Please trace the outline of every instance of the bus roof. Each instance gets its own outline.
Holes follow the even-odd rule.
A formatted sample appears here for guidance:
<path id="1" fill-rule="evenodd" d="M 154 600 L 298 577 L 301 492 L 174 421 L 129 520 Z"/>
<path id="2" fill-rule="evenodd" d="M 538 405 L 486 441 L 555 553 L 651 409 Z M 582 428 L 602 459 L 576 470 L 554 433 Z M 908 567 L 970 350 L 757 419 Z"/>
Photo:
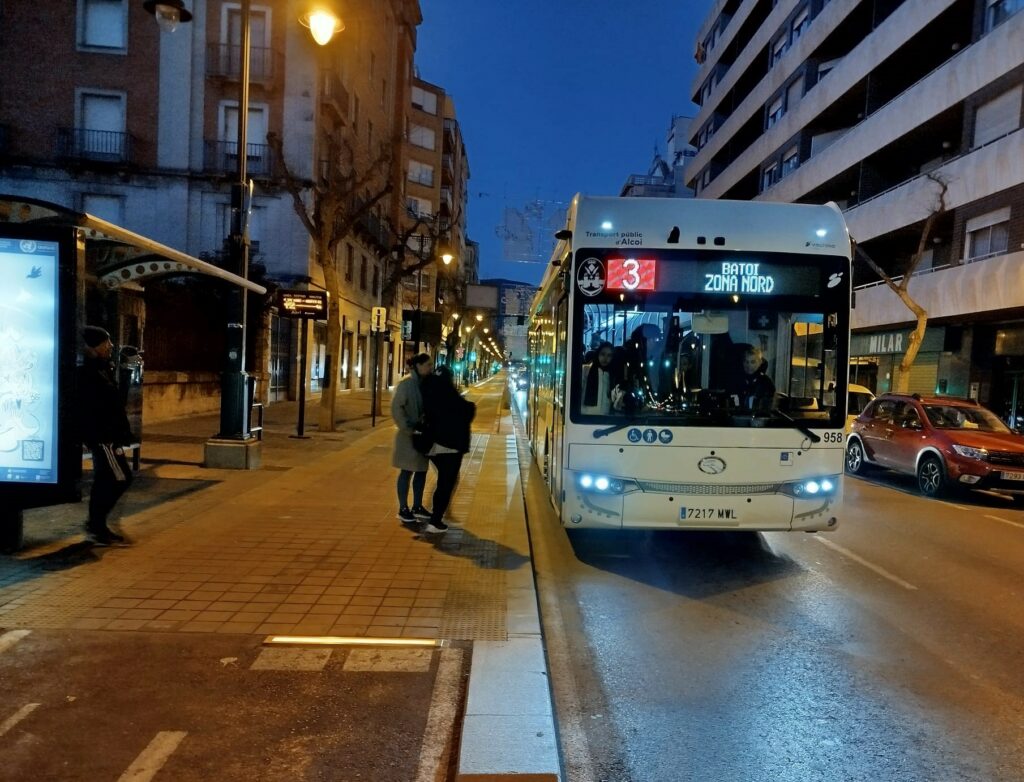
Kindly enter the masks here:
<path id="1" fill-rule="evenodd" d="M 846 224 L 838 207 L 775 202 L 704 199 L 589 197 L 577 194 L 569 210 L 567 227 L 572 231 L 574 247 L 635 247 L 681 249 L 695 248 L 839 255 L 850 257 L 850 244 Z"/>
<path id="2" fill-rule="evenodd" d="M 721 199 L 602 197 L 576 194 L 568 210 L 566 227 L 571 233 L 571 239 L 558 241 L 540 288 L 555 274 L 568 248 L 591 248 L 684 249 L 777 252 L 852 257 L 849 233 L 841 211 L 835 204 L 814 205 L 759 201 L 738 201 Z"/>

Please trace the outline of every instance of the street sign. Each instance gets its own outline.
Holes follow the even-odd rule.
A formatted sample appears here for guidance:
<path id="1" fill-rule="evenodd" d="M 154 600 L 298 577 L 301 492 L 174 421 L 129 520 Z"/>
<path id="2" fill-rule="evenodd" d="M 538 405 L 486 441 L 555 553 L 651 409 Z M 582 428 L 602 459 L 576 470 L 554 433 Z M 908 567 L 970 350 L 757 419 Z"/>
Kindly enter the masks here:
<path id="1" fill-rule="evenodd" d="M 287 290 L 283 289 L 278 291 L 278 306 L 281 316 L 296 318 L 317 318 L 322 319 L 327 317 L 328 300 L 326 291 L 294 290 Z"/>
<path id="2" fill-rule="evenodd" d="M 381 332 L 386 331 L 387 319 L 387 308 L 383 307 L 372 307 L 371 330 L 374 332 Z"/>

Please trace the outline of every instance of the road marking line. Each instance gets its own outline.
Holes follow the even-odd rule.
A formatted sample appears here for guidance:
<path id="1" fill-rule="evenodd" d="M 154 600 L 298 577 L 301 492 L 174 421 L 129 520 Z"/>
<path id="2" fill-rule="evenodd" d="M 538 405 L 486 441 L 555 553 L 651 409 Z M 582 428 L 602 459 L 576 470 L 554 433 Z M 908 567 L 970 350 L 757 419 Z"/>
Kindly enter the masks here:
<path id="1" fill-rule="evenodd" d="M 2 736 L 24 719 L 42 704 L 36 703 L 29 703 L 24 706 L 2 723 L 0 723 L 0 736 Z"/>
<path id="2" fill-rule="evenodd" d="M 984 514 L 985 518 L 994 520 L 1017 527 L 1024 528 L 1024 524 L 1016 522 L 1000 517 L 992 515 Z"/>
<path id="3" fill-rule="evenodd" d="M 831 541 L 821 537 L 815 537 L 819 542 L 826 545 L 852 560 L 875 572 L 885 578 L 908 590 L 916 591 L 918 587 L 896 576 L 882 568 L 862 558 L 845 548 Z"/>
<path id="4" fill-rule="evenodd" d="M 440 653 L 440 660 L 421 748 L 420 760 L 415 782 L 433 782 L 441 777 L 441 768 L 451 746 L 452 733 L 458 713 L 458 698 L 463 656 L 463 649 L 445 648 Z"/>
<path id="5" fill-rule="evenodd" d="M 147 782 L 152 779 L 163 766 L 181 742 L 187 736 L 187 732 L 179 731 L 160 731 L 123 774 L 119 778 L 118 782 Z"/>
<path id="6" fill-rule="evenodd" d="M 31 633 L 30 630 L 21 629 L 9 631 L 0 636 L 0 654 L 13 646 L 19 641 Z"/>
<path id="7" fill-rule="evenodd" d="M 971 509 L 967 507 L 953 503 L 947 503 L 950 505 L 955 508 L 966 511 Z"/>

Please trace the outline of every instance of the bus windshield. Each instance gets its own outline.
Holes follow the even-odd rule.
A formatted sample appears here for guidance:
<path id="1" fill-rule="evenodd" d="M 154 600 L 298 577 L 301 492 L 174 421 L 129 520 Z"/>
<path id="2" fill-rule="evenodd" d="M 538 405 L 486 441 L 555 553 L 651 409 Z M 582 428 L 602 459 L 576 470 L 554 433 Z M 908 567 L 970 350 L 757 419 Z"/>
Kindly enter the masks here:
<path id="1" fill-rule="evenodd" d="M 766 426 L 841 427 L 845 422 L 848 312 L 849 308 L 848 261 L 842 258 L 762 253 L 659 251 L 630 256 L 600 249 L 578 253 L 571 347 L 572 419 L 582 423 L 625 423 L 631 420 L 679 425 L 734 427 Z M 592 278 L 595 264 L 600 264 L 598 284 L 586 275 L 588 261 Z"/>

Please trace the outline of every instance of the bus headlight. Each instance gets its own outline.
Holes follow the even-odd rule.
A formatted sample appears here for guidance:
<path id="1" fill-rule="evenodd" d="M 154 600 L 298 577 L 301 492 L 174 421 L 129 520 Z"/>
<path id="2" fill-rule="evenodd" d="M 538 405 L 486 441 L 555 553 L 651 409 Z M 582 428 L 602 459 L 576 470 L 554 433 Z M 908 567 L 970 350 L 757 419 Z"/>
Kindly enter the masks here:
<path id="1" fill-rule="evenodd" d="M 838 485 L 838 476 L 826 476 L 825 477 L 811 478 L 783 484 L 782 493 L 798 498 L 814 498 L 833 495 Z"/>
<path id="2" fill-rule="evenodd" d="M 584 473 L 578 477 L 578 485 L 581 490 L 593 493 L 604 494 L 623 494 L 636 488 L 635 481 L 625 480 L 604 475 Z"/>

